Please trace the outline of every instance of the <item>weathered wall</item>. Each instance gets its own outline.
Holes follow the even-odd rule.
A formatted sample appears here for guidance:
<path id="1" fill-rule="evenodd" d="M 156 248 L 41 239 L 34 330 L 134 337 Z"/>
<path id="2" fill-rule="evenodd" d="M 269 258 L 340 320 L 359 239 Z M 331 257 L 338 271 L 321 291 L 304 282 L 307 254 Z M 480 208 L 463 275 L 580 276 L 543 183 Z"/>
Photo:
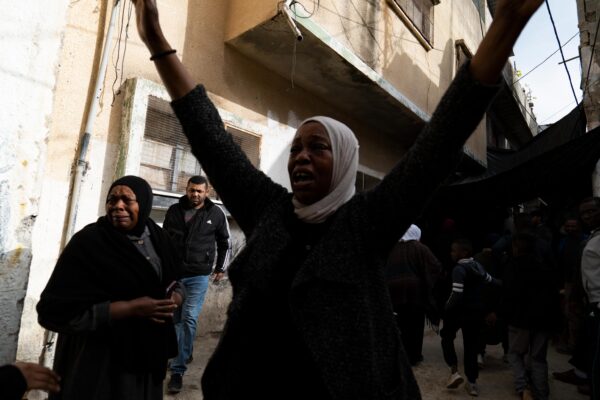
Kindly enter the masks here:
<path id="1" fill-rule="evenodd" d="M 46 156 L 46 142 L 48 135 L 48 119 L 51 115 L 58 62 L 58 56 L 65 24 L 65 17 L 68 0 L 53 1 L 52 7 L 41 7 L 39 1 L 24 0 L 17 2 L 3 2 L 2 13 L 2 34 L 0 38 L 2 53 L 0 60 L 0 80 L 2 87 L 0 96 L 0 364 L 13 361 L 15 357 L 22 309 L 28 281 L 32 248 L 32 232 L 39 210 L 40 191 Z"/>
<path id="2" fill-rule="evenodd" d="M 595 38 L 598 21 L 600 17 L 600 1 L 596 0 L 577 0 L 577 4 L 580 34 L 580 50 L 582 70 L 582 78 L 581 82 L 583 90 L 583 98 L 584 108 L 587 120 L 587 126 L 589 130 L 593 129 L 600 126 L 600 83 L 600 53 L 598 50 L 598 44 L 595 43 Z M 600 159 L 592 175 L 592 188 L 595 196 L 600 196 Z M 597 47 L 594 52 L 594 45 Z"/>
<path id="3" fill-rule="evenodd" d="M 354 129 L 360 141 L 361 164 L 377 175 L 387 172 L 405 151 L 390 137 L 384 137 L 353 117 L 336 109 L 333 102 L 316 98 L 301 88 L 292 88 L 289 79 L 276 75 L 225 44 L 227 26 L 247 23 L 243 13 L 236 17 L 230 12 L 235 4 L 241 5 L 247 14 L 257 13 L 256 19 L 263 18 L 268 10 L 276 7 L 276 0 L 252 2 L 241 0 L 198 1 L 158 0 L 163 29 L 196 80 L 205 84 L 217 106 L 225 114 L 233 116 L 261 136 L 261 168 L 280 183 L 289 186 L 285 168 L 290 140 L 298 123 L 308 115 L 323 114 L 345 121 Z M 48 108 L 54 107 L 52 113 L 36 113 L 35 118 L 48 116 L 46 159 L 41 157 L 35 169 L 43 170 L 43 178 L 37 189 L 42 191 L 31 247 L 33 256 L 20 337 L 19 355 L 25 359 L 37 359 L 43 343 L 43 331 L 37 324 L 35 305 L 59 254 L 71 181 L 72 166 L 77 152 L 78 141 L 84 125 L 103 40 L 113 2 L 104 0 L 80 0 L 69 4 L 53 104 L 50 96 Z M 322 7 L 314 19 L 351 48 L 356 48 L 361 56 L 426 110 L 431 112 L 454 74 L 454 39 L 462 38 L 476 48 L 478 24 L 463 31 L 464 13 L 476 11 L 460 8 L 472 6 L 472 1 L 458 2 L 443 1 L 436 9 L 436 35 L 433 50 L 426 52 L 398 18 L 386 9 L 385 0 L 368 1 L 368 7 L 361 11 L 368 14 L 371 6 L 381 10 L 373 31 L 383 50 L 380 55 L 379 47 L 358 43 L 371 35 L 367 31 L 347 37 L 340 21 L 361 20 L 358 14 L 349 15 L 344 19 L 327 11 L 343 5 L 344 12 L 355 13 L 342 2 L 321 1 Z M 133 23 L 130 27 L 123 71 L 118 61 L 119 76 L 115 72 L 115 57 L 111 61 L 105 82 L 102 104 L 96 116 L 88 157 L 90 168 L 85 177 L 78 209 L 77 230 L 103 214 L 103 197 L 115 174 L 121 137 L 122 95 L 117 95 L 115 103 L 111 108 L 113 83 L 117 77 L 116 90 L 121 79 L 140 77 L 156 82 L 161 82 L 146 49 L 139 40 Z M 15 228 L 20 220 L 0 207 L 0 217 L 9 219 Z M 17 198 L 10 180 L 5 190 L 12 201 Z M 222 317 L 224 302 L 216 298 L 215 303 Z M 10 171 L 23 167 L 14 160 Z M 29 149 L 35 140 L 22 141 Z M 366 52 L 375 48 L 376 54 L 370 58 Z M 0 177 L 6 175 L 0 167 Z"/>
<path id="4" fill-rule="evenodd" d="M 317 9 L 311 2 L 302 2 L 308 11 L 297 5 L 292 10 L 302 16 L 315 11 L 310 20 L 327 32 L 327 37 L 352 52 L 365 64 L 426 114 L 431 114 L 456 73 L 456 41 L 461 39 L 474 54 L 486 28 L 486 22 L 481 22 L 476 6 L 470 1 L 444 1 L 434 7 L 434 21 L 433 48 L 424 46 L 401 18 L 392 0 L 372 0 L 357 2 L 334 0 L 321 0 Z M 351 126 L 359 135 L 377 140 L 373 149 L 361 136 L 361 160 L 371 163 L 380 171 L 388 171 L 404 150 L 394 145 L 394 138 L 385 138 L 378 134 L 377 130 L 353 120 L 351 115 L 343 112 L 341 118 Z M 273 17 L 276 13 L 279 2 L 275 0 L 262 0 L 251 7 L 245 2 L 237 0 L 231 2 L 228 12 L 229 20 L 224 39 L 229 40 Z M 480 160 L 486 160 L 486 139 L 484 122 L 468 143 L 468 152 Z M 308 59 L 302 55 L 311 50 L 298 44 L 297 64 Z M 281 40 L 291 40 L 291 32 L 282 29 Z M 392 152 L 384 151 L 380 141 L 391 141 L 385 149 L 393 148 Z M 311 109 L 324 110 L 331 108 L 320 103 Z M 294 111 L 301 112 L 303 104 L 295 104 Z M 336 99 L 325 99 L 327 103 L 335 105 Z M 242 22 L 237 24 L 233 22 L 238 19 Z M 490 21 L 488 12 L 486 21 Z"/>

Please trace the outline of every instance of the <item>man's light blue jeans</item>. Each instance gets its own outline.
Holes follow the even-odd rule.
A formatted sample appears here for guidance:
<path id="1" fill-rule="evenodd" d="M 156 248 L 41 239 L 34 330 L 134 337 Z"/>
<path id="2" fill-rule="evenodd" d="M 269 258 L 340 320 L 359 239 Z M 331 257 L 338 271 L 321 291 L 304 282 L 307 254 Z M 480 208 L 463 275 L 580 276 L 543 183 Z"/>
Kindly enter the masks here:
<path id="1" fill-rule="evenodd" d="M 175 325 L 178 343 L 178 355 L 171 362 L 170 370 L 172 374 L 184 374 L 187 369 L 186 362 L 192 354 L 198 318 L 202 308 L 208 287 L 210 275 L 204 275 L 184 278 L 179 282 L 184 286 L 186 297 L 181 307 L 181 321 Z"/>

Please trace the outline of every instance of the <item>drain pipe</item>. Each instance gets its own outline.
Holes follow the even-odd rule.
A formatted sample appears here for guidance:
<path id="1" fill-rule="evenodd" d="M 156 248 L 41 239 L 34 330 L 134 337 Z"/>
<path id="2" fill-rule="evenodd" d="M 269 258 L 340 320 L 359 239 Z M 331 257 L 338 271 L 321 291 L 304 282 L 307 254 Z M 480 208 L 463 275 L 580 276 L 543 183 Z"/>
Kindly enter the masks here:
<path id="1" fill-rule="evenodd" d="M 101 61 L 93 93 L 94 96 L 87 117 L 84 133 L 82 139 L 77 162 L 73 184 L 71 200 L 68 211 L 69 212 L 64 243 L 68 242 L 75 232 L 78 205 L 82 183 L 85 175 L 88 169 L 87 154 L 89 144 L 97 110 L 98 109 L 105 79 L 110 53 L 110 48 L 114 31 L 115 24 L 121 5 L 121 0 L 115 0 L 106 37 L 105 39 Z"/>
<path id="2" fill-rule="evenodd" d="M 303 41 L 303 36 L 301 32 L 296 24 L 294 20 L 293 15 L 291 8 L 295 0 L 288 0 L 280 3 L 280 10 L 286 20 L 287 23 L 293 34 L 298 42 Z"/>
<path id="3" fill-rule="evenodd" d="M 78 205 L 83 181 L 89 166 L 86 160 L 91 134 L 102 92 L 107 68 L 115 25 L 121 6 L 121 0 L 115 0 L 112 11 L 109 26 L 106 35 L 102 52 L 101 60 L 94 88 L 92 102 L 87 116 L 84 133 L 81 142 L 78 158 L 76 164 L 71 198 L 68 209 L 68 218 L 66 224 L 66 230 L 63 242 L 63 249 L 75 232 Z M 49 366 L 53 359 L 54 345 L 56 338 L 56 333 L 51 331 L 46 330 L 44 335 L 45 341 L 40 358 L 42 365 Z"/>

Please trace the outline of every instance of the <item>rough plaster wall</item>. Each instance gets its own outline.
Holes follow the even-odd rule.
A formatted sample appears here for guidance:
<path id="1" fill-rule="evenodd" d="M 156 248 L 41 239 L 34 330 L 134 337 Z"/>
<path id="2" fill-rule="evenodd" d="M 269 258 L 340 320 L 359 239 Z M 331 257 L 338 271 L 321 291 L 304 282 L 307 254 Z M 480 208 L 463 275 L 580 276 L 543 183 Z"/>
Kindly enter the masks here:
<path id="1" fill-rule="evenodd" d="M 583 78 L 582 83 L 584 90 L 584 106 L 586 114 L 588 126 L 590 130 L 600 125 L 600 85 L 597 84 L 600 73 L 600 55 L 598 51 L 594 51 L 593 59 L 589 62 L 592 55 L 593 48 L 592 48 L 596 30 L 597 21 L 600 16 L 600 2 L 596 0 L 578 0 L 578 12 L 580 31 L 580 48 Z"/>
<path id="2" fill-rule="evenodd" d="M 600 78 L 600 53 L 596 44 L 596 51 L 593 51 L 594 39 L 595 38 L 597 22 L 600 17 L 600 1 L 596 0 L 578 0 L 577 3 L 580 32 L 580 49 L 582 69 L 583 100 L 587 121 L 587 128 L 590 130 L 600 126 L 600 86 L 598 82 Z M 592 175 L 592 180 L 593 194 L 600 197 L 600 159 Z M 590 63 L 592 52 L 594 53 L 593 58 Z"/>
<path id="3" fill-rule="evenodd" d="M 61 44 L 61 35 L 64 28 L 68 0 L 54 0 L 51 7 L 40 7 L 40 2 L 35 0 L 23 0 L 18 2 L 2 2 L 0 46 L 4 55 L 0 58 L 0 79 L 2 86 L 0 93 L 0 187 L 0 364 L 13 361 L 16 353 L 22 308 L 29 276 L 32 230 L 38 211 L 42 171 L 46 155 L 46 141 L 48 133 L 48 118 L 51 113 L 57 66 L 57 58 Z"/>

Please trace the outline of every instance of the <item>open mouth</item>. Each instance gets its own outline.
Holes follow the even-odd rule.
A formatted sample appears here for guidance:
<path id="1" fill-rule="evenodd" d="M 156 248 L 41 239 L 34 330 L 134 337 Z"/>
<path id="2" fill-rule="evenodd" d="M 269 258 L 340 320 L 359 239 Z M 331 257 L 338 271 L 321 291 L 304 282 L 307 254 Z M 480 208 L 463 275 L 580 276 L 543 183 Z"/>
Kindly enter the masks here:
<path id="1" fill-rule="evenodd" d="M 292 176 L 292 183 L 297 184 L 305 184 L 310 183 L 314 181 L 314 177 L 311 173 L 302 171 L 304 172 L 294 172 Z"/>

